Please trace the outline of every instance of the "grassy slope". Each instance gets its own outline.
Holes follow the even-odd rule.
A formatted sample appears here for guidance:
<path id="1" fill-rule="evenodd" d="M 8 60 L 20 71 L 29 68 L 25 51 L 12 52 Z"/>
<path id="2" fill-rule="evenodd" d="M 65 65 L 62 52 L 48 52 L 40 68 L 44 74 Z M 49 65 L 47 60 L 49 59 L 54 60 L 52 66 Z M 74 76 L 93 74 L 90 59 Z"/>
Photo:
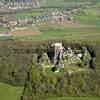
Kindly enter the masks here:
<path id="1" fill-rule="evenodd" d="M 20 100 L 20 96 L 23 90 L 23 88 L 21 87 L 16 87 L 12 86 L 2 83 L 0 83 L 0 100 Z"/>

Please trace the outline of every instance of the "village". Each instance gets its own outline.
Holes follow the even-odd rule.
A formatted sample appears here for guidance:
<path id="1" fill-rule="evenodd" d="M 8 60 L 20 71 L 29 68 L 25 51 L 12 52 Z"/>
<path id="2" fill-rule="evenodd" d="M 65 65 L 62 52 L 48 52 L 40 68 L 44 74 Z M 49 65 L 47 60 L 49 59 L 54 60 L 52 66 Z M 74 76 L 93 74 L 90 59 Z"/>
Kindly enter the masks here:
<path id="1" fill-rule="evenodd" d="M 6 13 L 10 13 L 14 12 L 21 11 L 29 9 L 33 9 L 38 7 L 38 2 L 35 0 L 18 0 L 20 1 L 16 0 L 13 1 L 9 0 L 5 0 L 3 4 L 2 2 L 0 5 L 0 13 L 3 13 L 1 14 Z"/>
<path id="2" fill-rule="evenodd" d="M 67 20 L 73 23 L 75 23 L 75 20 L 71 15 L 79 14 L 84 13 L 81 8 L 76 8 L 72 9 L 61 9 L 63 10 L 58 9 L 54 11 L 45 12 L 45 14 L 40 16 L 35 17 L 33 16 L 26 18 L 20 19 L 16 19 L 14 15 L 1 15 L 0 18 L 0 26 L 1 26 L 8 29 L 9 31 L 10 32 L 3 33 L 2 33 L 4 37 L 4 33 L 5 35 L 6 36 L 14 35 L 10 33 L 12 33 L 12 31 L 17 30 L 22 30 L 27 29 L 27 26 L 40 25 L 42 23 L 47 22 L 56 24 L 59 23 L 63 22 Z M 6 33 L 10 34 L 8 35 L 6 35 Z"/>

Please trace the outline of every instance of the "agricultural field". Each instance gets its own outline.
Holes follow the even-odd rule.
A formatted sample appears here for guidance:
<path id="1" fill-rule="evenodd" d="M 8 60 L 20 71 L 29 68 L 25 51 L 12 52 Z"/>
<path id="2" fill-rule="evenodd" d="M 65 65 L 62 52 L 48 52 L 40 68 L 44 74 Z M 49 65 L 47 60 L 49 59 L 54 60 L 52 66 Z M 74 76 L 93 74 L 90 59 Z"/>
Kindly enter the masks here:
<path id="1" fill-rule="evenodd" d="M 67 0 L 69 1 L 66 0 L 49 0 L 51 1 L 47 0 L 39 0 L 40 4 L 40 7 L 44 7 L 48 8 L 49 7 L 53 8 L 60 7 L 74 7 L 82 5 L 86 5 L 91 4 L 91 0 L 87 0 L 86 2 L 86 0 L 83 2 L 80 1 L 82 0 L 78 1 L 80 0 L 73 1 L 75 0 L 71 1 Z"/>
<path id="2" fill-rule="evenodd" d="M 99 42 L 100 32 L 100 21 L 99 12 L 99 8 L 91 8 L 93 9 L 89 8 L 91 9 L 85 9 L 86 14 L 84 15 L 74 15 L 74 17 L 77 22 L 75 23 L 66 22 L 59 24 L 60 23 L 56 24 L 52 24 L 48 23 L 47 22 L 36 26 L 38 28 L 35 28 L 39 30 L 37 31 L 42 34 L 38 34 L 30 37 L 30 36 L 25 37 L 25 36 L 20 37 L 16 36 L 18 37 L 12 37 L 17 40 L 19 39 L 20 40 L 37 40 L 35 41 L 42 40 L 55 39 L 59 38 L 63 38 L 69 40 L 80 40 L 85 41 L 85 40 L 89 41 L 87 40 L 91 41 L 93 40 Z M 35 29 L 34 27 L 33 31 Z M 92 37 L 91 38 L 91 39 L 88 38 Z"/>
<path id="3" fill-rule="evenodd" d="M 9 30 L 5 28 L 3 28 L 5 27 L 0 26 L 0 33 L 7 32 Z"/>
<path id="4" fill-rule="evenodd" d="M 69 21 L 65 21 L 61 23 L 57 23 L 55 24 L 47 22 L 40 23 L 39 25 L 34 25 L 33 27 L 29 27 L 28 25 L 27 29 L 19 30 L 14 30 L 12 33 L 13 37 L 10 37 L 13 39 L 22 40 L 26 39 L 24 40 L 44 40 L 59 38 L 59 37 L 62 38 L 70 40 L 70 39 L 73 40 L 79 40 L 83 38 L 83 40 L 86 39 L 88 39 L 89 36 L 93 37 L 94 34 L 91 33 L 95 33 L 96 35 L 94 36 L 98 38 L 100 30 L 100 11 L 99 13 L 100 9 L 99 4 L 98 2 L 95 7 L 84 9 L 85 14 L 77 15 L 72 15 L 72 16 L 75 20 L 76 22 L 74 23 Z M 39 8 L 32 12 L 23 13 L 15 14 L 15 18 L 18 19 L 22 19 L 30 17 L 37 17 L 41 15 L 45 14 L 45 12 L 55 9 L 56 8 L 49 8 L 45 9 L 43 8 Z M 6 29 L 1 27 L 0 29 L 0 33 L 3 33 L 9 30 Z M 57 1 L 50 1 L 51 2 L 56 2 L 57 4 Z M 44 2 L 48 2 L 48 1 L 42 1 Z M 1 40 L 3 38 L 1 37 L 0 37 Z M 62 3 L 64 4 L 63 1 Z M 59 2 L 61 2 L 60 0 Z M 71 3 L 70 1 L 69 3 Z M 51 3 L 47 3 L 49 4 Z M 56 3 L 52 3 L 54 4 Z"/>
<path id="5" fill-rule="evenodd" d="M 58 97 L 60 98 L 56 98 L 46 99 L 49 100 L 99 100 L 100 98 L 98 98 L 92 97 L 94 98 L 90 97 L 91 98 L 87 97 Z"/>
<path id="6" fill-rule="evenodd" d="M 39 16 L 43 14 L 43 10 L 41 11 L 42 10 L 38 11 L 32 12 L 23 13 L 15 14 L 15 18 L 17 19 L 21 19 L 31 17 L 33 17 L 31 16 L 35 17 Z"/>
<path id="7" fill-rule="evenodd" d="M 22 27 L 22 29 L 18 29 L 18 28 L 14 31 L 12 33 L 14 37 L 18 37 L 17 36 L 21 37 L 25 36 L 23 37 L 30 36 L 34 37 L 36 35 L 41 35 L 42 34 L 38 28 L 38 27 L 34 25 L 32 26 L 26 27 Z"/>

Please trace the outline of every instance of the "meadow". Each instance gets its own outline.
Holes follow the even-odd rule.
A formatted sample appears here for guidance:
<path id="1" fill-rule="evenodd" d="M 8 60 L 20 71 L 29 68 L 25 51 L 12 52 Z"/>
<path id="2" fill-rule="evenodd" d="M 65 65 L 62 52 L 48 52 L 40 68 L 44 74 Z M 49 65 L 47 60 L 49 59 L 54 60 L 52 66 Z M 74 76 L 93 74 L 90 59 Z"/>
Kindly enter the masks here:
<path id="1" fill-rule="evenodd" d="M 23 91 L 23 87 L 17 87 L 9 85 L 4 83 L 0 83 L 0 100 L 20 100 L 20 95 L 21 95 Z"/>
<path id="2" fill-rule="evenodd" d="M 0 100 L 20 100 L 20 97 L 23 91 L 23 87 L 18 87 L 7 85 L 9 84 L 0 83 Z M 45 100 L 100 100 L 100 98 L 92 97 L 58 97 L 56 98 L 49 98 Z"/>

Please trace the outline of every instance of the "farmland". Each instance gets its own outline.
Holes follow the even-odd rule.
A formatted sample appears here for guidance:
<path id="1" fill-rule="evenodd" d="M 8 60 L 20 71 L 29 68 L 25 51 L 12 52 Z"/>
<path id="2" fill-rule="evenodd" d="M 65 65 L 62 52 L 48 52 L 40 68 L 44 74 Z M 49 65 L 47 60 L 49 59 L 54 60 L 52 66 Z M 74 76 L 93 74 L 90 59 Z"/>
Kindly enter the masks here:
<path id="1" fill-rule="evenodd" d="M 46 99 L 49 100 L 99 100 L 100 98 L 98 98 L 92 97 L 94 98 L 90 97 L 58 97 L 60 98 L 56 98 Z"/>
<path id="2" fill-rule="evenodd" d="M 98 7 L 96 7 L 92 8 L 88 9 L 90 8 L 88 8 L 84 10 L 85 14 L 81 15 L 75 15 L 73 16 L 77 22 L 75 23 L 63 22 L 65 23 L 59 24 L 61 23 L 57 24 L 43 23 L 39 25 L 37 25 L 34 27 L 29 28 L 33 30 L 33 34 L 37 34 L 38 35 L 28 36 L 27 32 L 28 32 L 30 31 L 26 31 L 25 34 L 27 34 L 27 37 L 23 36 L 25 35 L 21 35 L 21 37 L 17 35 L 17 34 L 12 37 L 13 39 L 18 40 L 44 40 L 59 38 L 59 37 L 70 40 L 78 40 L 83 39 L 83 40 L 87 39 L 88 41 L 88 37 L 95 37 L 96 37 L 98 41 L 99 40 L 100 26 L 100 16 L 99 18 L 100 12 L 99 13 L 100 8 Z M 44 13 L 44 10 L 41 14 L 41 12 L 27 13 L 20 14 L 16 14 L 16 18 L 21 18 L 34 16 L 38 16 Z M 21 34 L 20 31 L 15 31 L 12 33 L 17 33 Z M 3 29 L 1 29 L 1 31 L 6 31 Z M 32 33 L 31 31 L 30 33 Z M 90 39 L 92 40 L 92 38 Z M 34 33 L 35 32 L 37 33 Z M 95 33 L 95 36 L 94 35 Z M 94 39 L 96 38 L 93 38 Z"/>
<path id="3" fill-rule="evenodd" d="M 38 29 L 40 30 L 41 34 L 36 36 L 26 37 L 22 36 L 24 37 L 13 37 L 18 40 L 18 39 L 22 40 L 20 39 L 24 40 L 25 39 L 29 40 L 27 39 L 32 40 L 46 40 L 50 39 L 63 38 L 69 40 L 85 40 L 89 41 L 88 40 L 91 36 L 91 40 L 90 41 L 97 39 L 95 40 L 98 41 L 99 41 L 100 33 L 100 18 L 98 17 L 99 13 L 97 13 L 98 9 L 97 11 L 98 8 L 92 8 L 93 11 L 90 10 L 92 9 L 86 9 L 85 11 L 87 12 L 86 15 L 76 15 L 74 16 L 75 18 L 78 22 L 79 23 L 83 24 L 83 27 L 80 27 L 82 25 L 78 24 L 80 25 L 79 28 L 78 27 L 76 23 L 75 25 L 71 24 L 70 26 L 63 28 L 62 28 L 61 24 L 59 27 L 59 25 L 55 25 L 55 28 L 52 24 L 52 26 L 50 26 L 46 24 L 44 27 L 44 31 L 40 26 L 40 24 Z M 45 27 L 46 27 L 48 26 L 48 29 L 45 29 Z M 91 27 L 88 26 L 90 25 Z M 87 27 L 84 27 L 85 26 Z"/>
<path id="4" fill-rule="evenodd" d="M 33 12 L 29 13 L 31 12 L 27 13 L 23 13 L 15 14 L 15 18 L 17 19 L 21 19 L 34 16 L 35 17 L 39 16 L 44 12 L 42 11 L 35 11 L 37 12 Z"/>
<path id="5" fill-rule="evenodd" d="M 35 25 L 35 27 L 29 27 L 31 28 L 27 27 L 30 29 L 25 29 L 25 32 L 19 30 L 19 31 L 17 30 L 16 32 L 16 30 L 12 32 L 13 37 L 11 37 L 12 39 L 17 40 L 30 40 L 28 39 L 33 40 L 45 40 L 53 38 L 53 39 L 55 38 L 59 38 L 60 36 L 66 39 L 76 40 L 77 38 L 78 40 L 82 37 L 80 36 L 85 36 L 87 35 L 88 37 L 88 33 L 92 33 L 90 34 L 93 35 L 92 32 L 96 33 L 98 37 L 99 33 L 100 21 L 100 11 L 99 4 L 98 2 L 95 6 L 95 7 L 84 9 L 85 14 L 77 15 L 72 15 L 72 17 L 78 22 L 74 23 L 71 23 L 67 21 L 66 21 L 63 23 L 52 24 L 43 22 L 44 23 L 40 23 L 40 25 Z M 35 11 L 24 13 L 26 12 L 22 13 L 16 13 L 15 16 L 16 19 L 23 19 L 33 17 L 37 17 L 43 15 L 48 11 L 53 11 L 55 9 L 55 10 L 58 8 L 53 8 L 48 6 L 47 4 L 51 4 L 50 3 L 53 5 L 54 3 L 54 6 L 57 5 L 61 7 L 62 10 L 64 8 L 61 6 L 61 2 L 62 4 L 68 4 L 72 5 L 72 3 L 75 5 L 75 3 L 80 4 L 79 0 L 78 3 L 77 3 L 76 0 L 74 4 L 73 2 L 68 2 L 70 1 L 66 2 L 57 0 L 59 1 L 50 1 L 50 2 L 46 0 L 42 1 L 44 2 L 40 1 L 40 3 L 41 5 L 47 5 L 47 8 L 45 9 L 44 7 L 40 7 L 40 8 L 33 10 Z M 9 30 L 5 29 L 7 28 L 0 28 L 0 33 L 4 33 Z M 87 4 L 87 2 L 91 2 L 90 1 L 91 0 L 82 2 L 81 3 L 85 3 L 84 2 Z M 74 35 L 77 33 L 79 34 L 76 35 Z M 75 29 L 75 34 L 73 31 L 74 31 Z M 71 36 L 70 34 L 71 34 L 73 35 Z M 3 38 L 1 37 L 0 37 L 1 39 Z M 65 6 L 68 7 L 67 5 Z M 23 35 L 26 34 L 25 36 Z M 3 40 L 5 39 L 4 37 Z M 69 33 L 71 32 L 73 33 Z M 30 35 L 31 33 L 31 37 Z M 33 33 L 33 37 L 32 35 Z M 34 35 L 35 33 L 35 37 Z M 77 36 L 78 35 L 78 38 Z M 56 36 L 58 37 L 55 37 Z M 84 40 L 84 37 L 83 38 Z"/>
<path id="6" fill-rule="evenodd" d="M 87 1 L 81 2 L 81 0 L 80 1 L 76 0 L 75 2 L 71 1 L 67 1 L 67 0 L 66 1 L 62 0 L 49 0 L 51 1 L 47 0 L 40 0 L 40 6 L 42 7 L 46 7 L 46 8 L 50 7 L 54 8 L 59 7 L 67 7 L 65 6 L 69 7 L 73 7 L 82 5 L 86 5 L 91 4 L 91 1 Z"/>
<path id="7" fill-rule="evenodd" d="M 4 28 L 5 27 L 0 26 L 0 33 L 7 32 L 8 29 Z"/>

